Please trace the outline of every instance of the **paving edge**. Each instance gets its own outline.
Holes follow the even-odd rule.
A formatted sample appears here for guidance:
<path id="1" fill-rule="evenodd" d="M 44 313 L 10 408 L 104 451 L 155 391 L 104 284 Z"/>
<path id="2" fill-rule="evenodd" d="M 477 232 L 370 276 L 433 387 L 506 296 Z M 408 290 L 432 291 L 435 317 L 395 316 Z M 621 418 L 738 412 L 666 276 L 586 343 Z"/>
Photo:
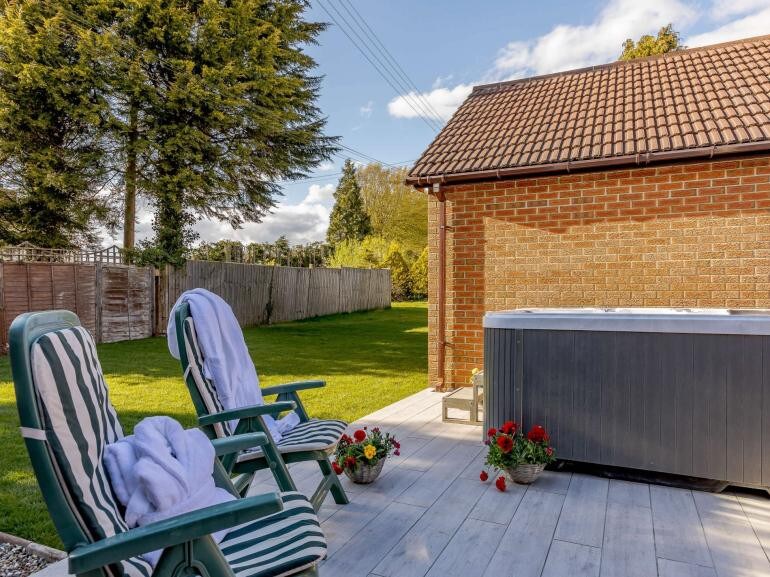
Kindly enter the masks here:
<path id="1" fill-rule="evenodd" d="M 26 552 L 42 558 L 51 563 L 67 558 L 67 554 L 63 551 L 37 543 L 6 533 L 0 532 L 0 543 L 7 543 L 19 546 L 24 548 Z"/>

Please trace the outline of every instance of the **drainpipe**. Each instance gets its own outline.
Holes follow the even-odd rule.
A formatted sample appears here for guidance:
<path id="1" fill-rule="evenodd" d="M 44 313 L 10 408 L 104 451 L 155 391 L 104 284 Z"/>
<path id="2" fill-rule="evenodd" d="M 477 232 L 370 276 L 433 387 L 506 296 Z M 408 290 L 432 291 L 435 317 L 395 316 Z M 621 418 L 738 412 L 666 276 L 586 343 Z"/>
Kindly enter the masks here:
<path id="1" fill-rule="evenodd" d="M 438 183 L 433 183 L 433 193 L 439 202 L 438 261 L 438 317 L 437 322 L 438 338 L 437 365 L 438 381 L 436 386 L 437 390 L 443 390 L 445 385 L 445 366 L 446 332 L 445 310 L 446 294 L 446 222 L 446 198 Z"/>

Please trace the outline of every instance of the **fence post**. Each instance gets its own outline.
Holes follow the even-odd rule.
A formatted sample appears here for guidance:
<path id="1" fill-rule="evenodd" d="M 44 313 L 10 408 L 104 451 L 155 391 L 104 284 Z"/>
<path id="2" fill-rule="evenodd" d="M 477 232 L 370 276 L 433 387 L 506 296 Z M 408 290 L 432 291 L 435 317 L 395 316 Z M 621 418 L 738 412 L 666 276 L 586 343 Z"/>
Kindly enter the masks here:
<path id="1" fill-rule="evenodd" d="M 103 286 L 102 263 L 100 262 L 94 264 L 95 268 L 95 327 L 96 333 L 95 337 L 97 343 L 101 343 L 103 330 L 102 323 L 102 311 L 104 295 L 103 292 Z"/>

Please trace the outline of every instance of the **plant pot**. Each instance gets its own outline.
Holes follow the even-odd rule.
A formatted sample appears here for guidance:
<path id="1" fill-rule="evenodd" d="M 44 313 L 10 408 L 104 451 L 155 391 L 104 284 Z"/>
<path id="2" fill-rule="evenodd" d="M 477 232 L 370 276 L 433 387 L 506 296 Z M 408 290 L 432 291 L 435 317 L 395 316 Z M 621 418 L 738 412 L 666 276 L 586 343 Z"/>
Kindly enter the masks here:
<path id="1" fill-rule="evenodd" d="M 544 469 L 546 465 L 542 464 L 520 464 L 515 467 L 507 468 L 505 469 L 505 473 L 508 478 L 515 483 L 527 485 L 533 483 Z"/>
<path id="2" fill-rule="evenodd" d="M 359 463 L 354 470 L 346 467 L 344 471 L 348 478 L 350 478 L 352 482 L 359 484 L 368 484 L 374 482 L 381 472 L 383 468 L 386 458 L 383 458 L 378 461 L 376 465 L 370 465 L 363 463 Z"/>

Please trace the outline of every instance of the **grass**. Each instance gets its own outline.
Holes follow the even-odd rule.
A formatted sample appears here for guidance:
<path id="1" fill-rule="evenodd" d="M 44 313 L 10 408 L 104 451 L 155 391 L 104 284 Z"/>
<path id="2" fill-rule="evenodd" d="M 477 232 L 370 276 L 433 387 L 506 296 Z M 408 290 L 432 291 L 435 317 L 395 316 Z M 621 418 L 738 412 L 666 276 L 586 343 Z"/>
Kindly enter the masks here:
<path id="1" fill-rule="evenodd" d="M 245 329 L 244 334 L 263 386 L 310 378 L 321 378 L 327 381 L 327 388 L 302 392 L 302 398 L 312 416 L 353 421 L 427 386 L 427 312 L 425 303 L 400 303 L 388 310 L 332 316 L 271 326 Z M 99 345 L 98 351 L 112 400 L 119 414 L 125 431 L 129 432 L 144 416 L 162 414 L 172 416 L 187 426 L 194 426 L 194 414 L 178 362 L 169 355 L 164 337 Z M 12 381 L 7 357 L 0 359 L 0 530 L 55 547 L 61 545 L 41 496 L 20 435 Z"/>

